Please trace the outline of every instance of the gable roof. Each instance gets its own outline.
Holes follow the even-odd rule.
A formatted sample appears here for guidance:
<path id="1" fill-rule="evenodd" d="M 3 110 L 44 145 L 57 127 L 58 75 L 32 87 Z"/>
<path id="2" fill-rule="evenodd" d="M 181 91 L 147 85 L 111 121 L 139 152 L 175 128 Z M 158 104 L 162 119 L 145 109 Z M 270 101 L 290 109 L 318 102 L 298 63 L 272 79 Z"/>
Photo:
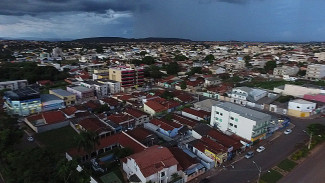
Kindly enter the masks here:
<path id="1" fill-rule="evenodd" d="M 153 110 L 158 113 L 159 112 L 166 111 L 167 109 L 166 107 L 162 105 L 155 101 L 151 100 L 148 101 L 144 104 Z"/>
<path id="2" fill-rule="evenodd" d="M 191 114 L 195 116 L 197 116 L 201 118 L 206 118 L 204 117 L 210 116 L 210 113 L 202 110 L 197 110 L 190 108 L 184 108 L 183 111 L 184 112 Z"/>
<path id="3" fill-rule="evenodd" d="M 172 116 L 172 120 L 174 120 L 184 125 L 185 125 L 189 126 L 193 128 L 193 127 L 198 123 L 194 121 L 189 118 L 188 118 L 184 116 L 183 116 L 173 113 Z"/>
<path id="4" fill-rule="evenodd" d="M 134 129 L 126 132 L 127 134 L 131 136 L 137 140 L 141 142 L 142 141 L 146 140 L 149 137 L 153 136 L 154 134 L 150 131 L 142 127 L 138 127 Z"/>
<path id="5" fill-rule="evenodd" d="M 127 114 L 111 114 L 111 115 L 107 117 L 107 119 L 115 123 L 116 124 L 121 124 L 121 123 L 134 120 L 135 119 L 131 116 Z"/>
<path id="6" fill-rule="evenodd" d="M 66 120 L 66 118 L 64 114 L 60 111 L 47 111 L 49 112 L 44 112 L 42 113 L 43 117 L 47 124 L 52 124 L 62 122 Z"/>
<path id="7" fill-rule="evenodd" d="M 111 131 L 111 129 L 98 119 L 96 118 L 86 118 L 82 120 L 79 123 L 79 125 L 86 129 L 88 131 L 90 131 L 95 132 L 99 134 L 106 131 Z"/>
<path id="8" fill-rule="evenodd" d="M 179 162 L 175 159 L 172 153 L 165 147 L 155 145 L 146 149 L 140 153 L 137 153 L 127 157 L 127 159 L 134 159 L 140 170 L 144 176 L 145 177 L 147 177 L 158 172 L 165 168 L 167 168 L 175 165 L 179 166 Z"/>
<path id="9" fill-rule="evenodd" d="M 143 116 L 148 116 L 148 114 L 142 111 L 132 108 L 127 108 L 125 111 L 125 113 L 127 113 L 132 116 L 136 118 L 139 118 Z"/>
<path id="10" fill-rule="evenodd" d="M 159 119 L 155 118 L 151 120 L 150 119 L 150 123 L 154 124 L 154 125 L 158 126 L 162 129 L 166 131 L 171 131 L 176 127 L 174 127 L 167 123 Z"/>

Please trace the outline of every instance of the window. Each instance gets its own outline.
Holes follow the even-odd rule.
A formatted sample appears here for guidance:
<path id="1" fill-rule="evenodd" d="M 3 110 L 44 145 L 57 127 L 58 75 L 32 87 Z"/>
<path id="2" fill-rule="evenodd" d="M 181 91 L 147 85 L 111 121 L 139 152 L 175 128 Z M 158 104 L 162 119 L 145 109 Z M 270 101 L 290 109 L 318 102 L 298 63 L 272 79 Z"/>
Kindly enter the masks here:
<path id="1" fill-rule="evenodd" d="M 233 126 L 232 122 L 231 124 L 230 122 L 230 126 Z"/>
<path id="2" fill-rule="evenodd" d="M 238 118 L 235 118 L 235 121 L 238 122 Z"/>
<path id="3" fill-rule="evenodd" d="M 223 116 L 223 113 L 220 113 L 221 116 Z"/>
<path id="4" fill-rule="evenodd" d="M 237 125 L 234 125 L 235 128 L 237 128 Z"/>
<path id="5" fill-rule="evenodd" d="M 161 172 L 161 177 L 164 177 L 165 176 L 165 172 Z"/>
<path id="6" fill-rule="evenodd" d="M 234 118 L 232 117 L 229 118 L 232 120 L 234 120 Z"/>
<path id="7" fill-rule="evenodd" d="M 222 122 L 222 119 L 219 119 L 220 122 Z"/>
<path id="8" fill-rule="evenodd" d="M 218 110 L 217 112 L 216 110 L 216 114 L 219 114 Z"/>
<path id="9" fill-rule="evenodd" d="M 217 118 L 216 116 L 216 120 L 219 120 L 218 116 Z"/>
<path id="10" fill-rule="evenodd" d="M 297 108 L 300 108 L 298 105 Z"/>

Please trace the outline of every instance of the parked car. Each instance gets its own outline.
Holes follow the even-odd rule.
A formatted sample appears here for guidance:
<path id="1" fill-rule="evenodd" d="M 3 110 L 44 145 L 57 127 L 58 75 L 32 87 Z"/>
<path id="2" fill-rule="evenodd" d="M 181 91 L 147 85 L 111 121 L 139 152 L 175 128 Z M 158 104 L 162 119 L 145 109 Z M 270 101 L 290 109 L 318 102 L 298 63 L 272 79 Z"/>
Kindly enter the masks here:
<path id="1" fill-rule="evenodd" d="M 254 156 L 254 152 L 253 151 L 249 151 L 245 156 L 246 159 L 249 159 L 253 157 Z"/>
<path id="2" fill-rule="evenodd" d="M 257 152 L 261 152 L 265 150 L 265 147 L 263 146 L 261 146 L 256 149 Z"/>
<path id="3" fill-rule="evenodd" d="M 288 134 L 292 133 L 292 130 L 290 129 L 286 129 L 284 132 L 284 134 L 288 135 Z"/>
<path id="4" fill-rule="evenodd" d="M 30 136 L 26 138 L 28 139 L 27 140 L 30 142 L 34 141 L 34 138 Z"/>

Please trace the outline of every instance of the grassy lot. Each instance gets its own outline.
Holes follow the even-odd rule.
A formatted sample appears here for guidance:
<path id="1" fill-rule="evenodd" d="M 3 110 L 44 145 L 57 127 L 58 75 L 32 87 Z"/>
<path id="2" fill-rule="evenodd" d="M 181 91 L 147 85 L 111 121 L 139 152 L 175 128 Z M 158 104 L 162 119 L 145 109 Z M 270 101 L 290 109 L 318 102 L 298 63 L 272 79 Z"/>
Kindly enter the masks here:
<path id="1" fill-rule="evenodd" d="M 69 126 L 61 128 L 54 130 L 45 132 L 37 134 L 36 137 L 36 139 L 42 143 L 46 147 L 55 152 L 62 153 L 71 148 L 75 146 L 74 141 L 74 139 L 78 134 Z"/>
<path id="2" fill-rule="evenodd" d="M 297 163 L 288 159 L 286 159 L 284 160 L 278 164 L 278 167 L 284 170 L 289 172 L 290 171 L 297 165 Z"/>
<path id="3" fill-rule="evenodd" d="M 282 174 L 281 174 L 278 172 L 274 170 L 270 170 L 270 173 L 268 172 L 264 174 L 261 176 L 261 180 L 260 183 L 275 183 L 283 177 Z"/>

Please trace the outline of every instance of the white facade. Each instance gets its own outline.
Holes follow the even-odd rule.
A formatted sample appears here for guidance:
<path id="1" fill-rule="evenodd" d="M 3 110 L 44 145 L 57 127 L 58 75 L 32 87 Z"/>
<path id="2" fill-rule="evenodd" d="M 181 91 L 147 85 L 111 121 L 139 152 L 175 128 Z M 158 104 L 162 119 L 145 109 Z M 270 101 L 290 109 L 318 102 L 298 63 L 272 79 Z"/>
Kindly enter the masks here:
<path id="1" fill-rule="evenodd" d="M 287 75 L 292 76 L 296 75 L 299 71 L 299 68 L 296 66 L 291 67 L 289 66 L 281 66 L 283 67 L 278 67 L 274 69 L 273 74 L 273 75 L 278 76 L 282 76 Z"/>
<path id="2" fill-rule="evenodd" d="M 325 90 L 320 89 L 316 88 L 310 88 L 296 85 L 286 84 L 285 85 L 283 89 L 279 88 L 274 88 L 273 92 L 274 91 L 276 93 L 281 93 L 283 95 L 291 95 L 295 97 L 301 97 L 301 99 L 304 95 L 309 94 L 311 95 L 318 94 L 322 93 L 325 94 Z"/>
<path id="3" fill-rule="evenodd" d="M 266 96 L 267 96 L 268 92 L 263 90 L 258 89 L 254 89 L 247 87 L 236 87 L 238 88 L 233 88 L 231 93 L 230 96 L 232 98 L 242 100 L 246 100 L 252 102 L 253 102 L 257 101 Z"/>
<path id="4" fill-rule="evenodd" d="M 127 158 L 126 161 L 126 163 L 123 162 L 123 169 L 126 174 L 128 179 L 133 175 L 135 174 L 140 179 L 142 183 L 145 183 L 150 181 L 160 183 L 167 183 L 171 181 L 172 179 L 172 175 L 175 173 L 179 174 L 178 173 L 177 169 L 177 165 L 173 165 L 167 168 L 163 168 L 163 169 L 149 176 L 145 177 L 141 171 L 135 160 L 131 158 Z"/>
<path id="5" fill-rule="evenodd" d="M 288 103 L 288 109 L 296 110 L 302 112 L 311 112 L 316 109 L 316 103 L 310 102 L 305 100 L 299 99 L 295 99 L 297 100 L 293 100 Z"/>
<path id="6" fill-rule="evenodd" d="M 216 127 L 224 132 L 229 131 L 247 140 L 251 141 L 255 138 L 263 135 L 266 131 L 266 129 L 270 122 L 271 116 L 260 112 L 249 109 L 244 107 L 229 103 L 224 103 L 219 105 L 219 104 L 212 107 L 210 125 Z"/>
<path id="7" fill-rule="evenodd" d="M 321 79 L 325 77 L 325 64 L 316 64 L 312 65 L 308 65 L 306 73 L 306 78 L 309 79 Z"/>
<path id="8" fill-rule="evenodd" d="M 109 89 L 107 84 L 104 84 L 95 82 L 89 83 L 85 82 L 81 82 L 81 86 L 82 86 L 93 89 L 96 93 L 96 95 L 98 98 L 107 97 L 109 92 L 108 91 Z"/>

